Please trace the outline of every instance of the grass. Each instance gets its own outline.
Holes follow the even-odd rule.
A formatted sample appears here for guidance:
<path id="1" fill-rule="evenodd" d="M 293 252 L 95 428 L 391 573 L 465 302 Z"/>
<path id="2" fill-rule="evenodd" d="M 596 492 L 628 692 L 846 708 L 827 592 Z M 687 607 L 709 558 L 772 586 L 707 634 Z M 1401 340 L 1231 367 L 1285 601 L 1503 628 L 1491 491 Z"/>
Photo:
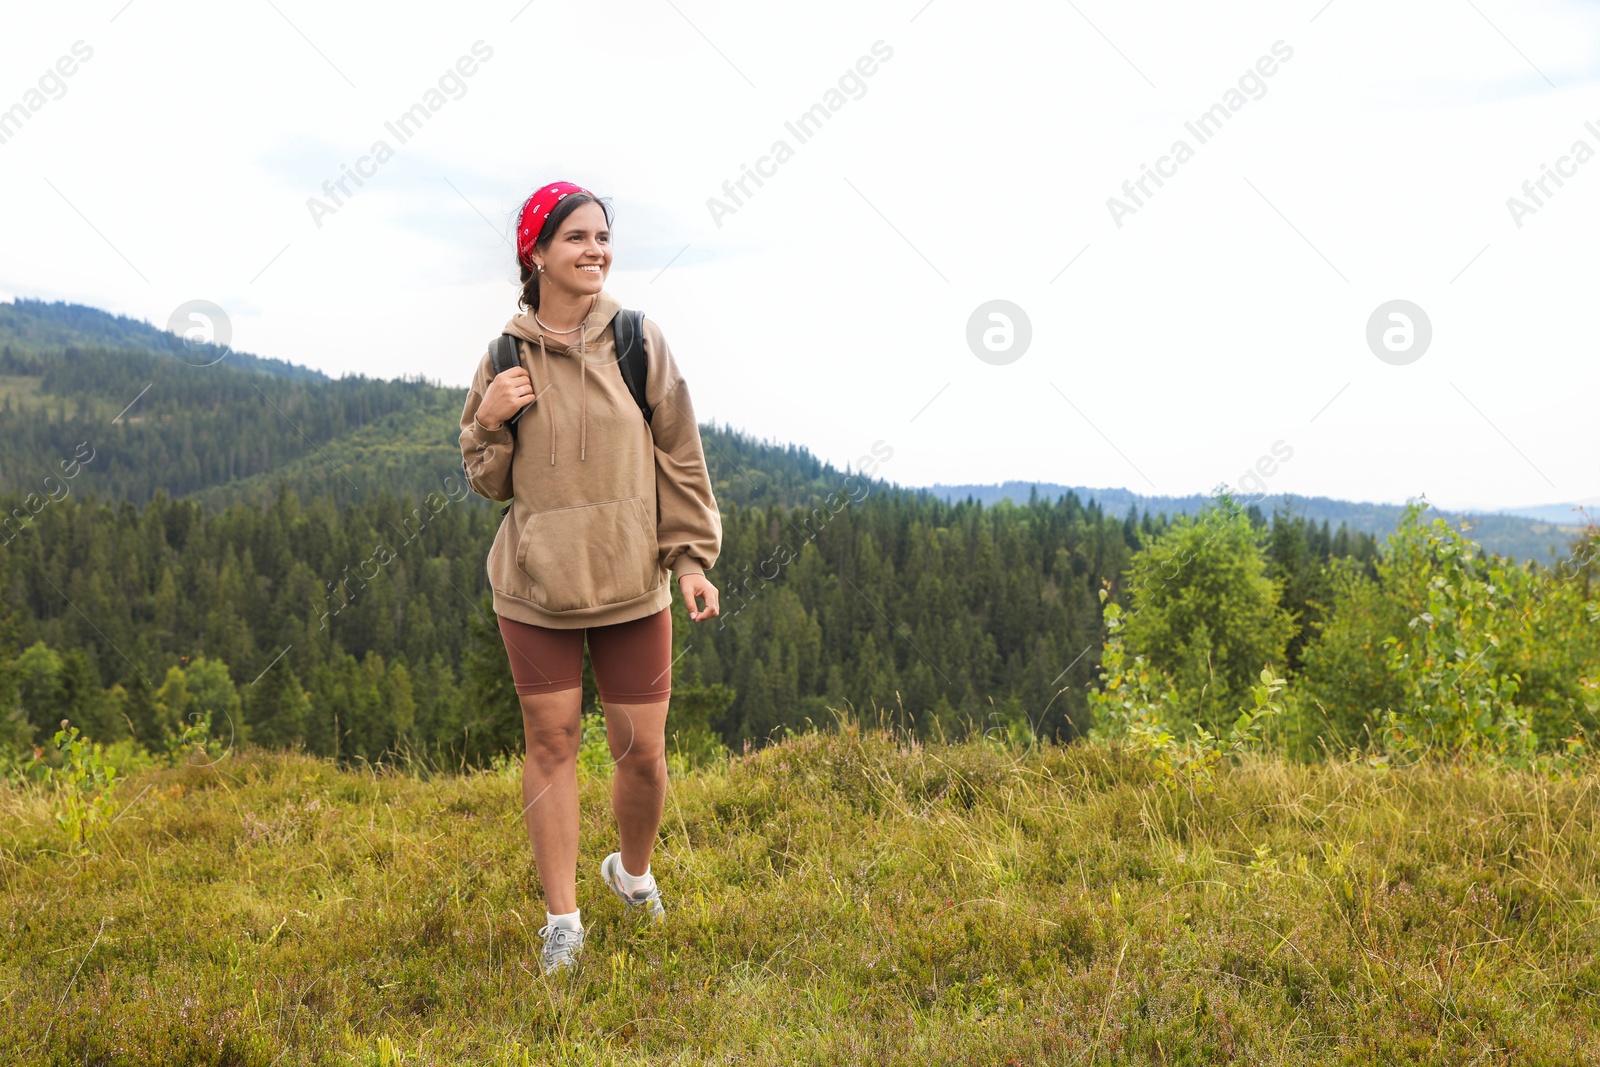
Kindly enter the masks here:
<path id="1" fill-rule="evenodd" d="M 1145 765 L 1114 749 L 1088 744 L 1017 752 L 986 741 L 924 746 L 848 722 L 837 732 L 809 733 L 672 781 L 653 867 L 669 910 L 664 928 L 631 928 L 595 871 L 615 843 L 607 779 L 583 778 L 579 899 L 590 934 L 580 974 L 544 979 L 536 966 L 544 904 L 519 815 L 516 762 L 504 770 L 435 778 L 339 770 L 324 760 L 255 751 L 235 753 L 217 764 L 142 771 L 120 786 L 128 805 L 89 857 L 68 856 L 43 794 L 18 786 L 0 790 L 0 895 L 7 918 L 0 958 L 0 1062 L 65 1064 L 365 1064 L 726 1063 L 1571 1064 L 1599 1062 L 1595 772 L 1550 779 L 1467 766 L 1382 771 L 1355 764 L 1298 765 L 1260 756 L 1224 770 L 1212 796 L 1165 793 Z"/>

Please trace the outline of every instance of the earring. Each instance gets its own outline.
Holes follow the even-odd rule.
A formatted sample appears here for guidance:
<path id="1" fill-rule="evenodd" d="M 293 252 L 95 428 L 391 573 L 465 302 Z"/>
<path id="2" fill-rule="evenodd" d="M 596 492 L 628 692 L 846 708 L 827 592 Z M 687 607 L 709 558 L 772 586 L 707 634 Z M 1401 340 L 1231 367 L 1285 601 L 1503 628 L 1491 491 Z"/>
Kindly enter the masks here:
<path id="1" fill-rule="evenodd" d="M 537 269 L 539 273 L 543 273 L 545 268 L 541 265 L 537 265 Z"/>

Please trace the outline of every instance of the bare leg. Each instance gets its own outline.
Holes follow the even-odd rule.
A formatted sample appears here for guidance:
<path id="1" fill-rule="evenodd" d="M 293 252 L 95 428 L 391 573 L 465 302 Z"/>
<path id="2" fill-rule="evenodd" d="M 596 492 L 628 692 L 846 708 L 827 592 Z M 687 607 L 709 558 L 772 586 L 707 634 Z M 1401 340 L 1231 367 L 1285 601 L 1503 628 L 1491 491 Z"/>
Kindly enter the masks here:
<path id="1" fill-rule="evenodd" d="M 612 803 L 618 826 L 623 869 L 632 875 L 642 874 L 649 865 L 663 812 L 668 769 L 666 760 L 664 732 L 669 700 L 643 704 L 603 704 L 606 719 L 608 744 L 614 764 Z"/>
<path id="2" fill-rule="evenodd" d="M 526 752 L 521 785 L 524 820 L 550 913 L 565 914 L 576 910 L 576 870 L 579 836 L 576 765 L 581 735 L 580 710 L 581 688 L 573 688 L 549 693 L 519 695 L 524 724 Z"/>

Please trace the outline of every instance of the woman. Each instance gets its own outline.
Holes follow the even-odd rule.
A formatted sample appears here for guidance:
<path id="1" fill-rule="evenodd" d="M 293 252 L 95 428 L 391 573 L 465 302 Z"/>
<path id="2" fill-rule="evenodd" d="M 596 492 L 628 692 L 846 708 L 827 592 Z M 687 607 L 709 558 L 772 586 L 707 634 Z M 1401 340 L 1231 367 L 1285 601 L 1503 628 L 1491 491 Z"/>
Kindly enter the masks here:
<path id="1" fill-rule="evenodd" d="M 487 557 L 493 600 L 523 715 L 526 751 L 522 782 L 524 818 L 548 905 L 541 960 L 544 972 L 574 965 L 584 938 L 575 888 L 578 841 L 576 761 L 580 738 L 581 666 L 585 637 L 602 702 L 615 772 L 612 795 L 621 846 L 601 863 L 601 880 L 624 900 L 625 912 L 660 920 L 665 912 L 649 863 L 663 808 L 667 769 L 664 737 L 671 682 L 671 573 L 695 621 L 718 617 L 718 592 L 703 575 L 719 555 L 722 531 L 690 396 L 659 327 L 644 319 L 648 422 L 621 375 L 610 321 L 621 305 L 603 287 L 612 260 L 609 205 L 577 185 L 557 181 L 534 192 L 520 212 L 517 247 L 524 310 L 504 328 L 518 338 L 520 365 L 494 376 L 489 354 L 480 361 L 461 416 L 460 442 L 469 485 L 482 496 L 511 503 Z"/>

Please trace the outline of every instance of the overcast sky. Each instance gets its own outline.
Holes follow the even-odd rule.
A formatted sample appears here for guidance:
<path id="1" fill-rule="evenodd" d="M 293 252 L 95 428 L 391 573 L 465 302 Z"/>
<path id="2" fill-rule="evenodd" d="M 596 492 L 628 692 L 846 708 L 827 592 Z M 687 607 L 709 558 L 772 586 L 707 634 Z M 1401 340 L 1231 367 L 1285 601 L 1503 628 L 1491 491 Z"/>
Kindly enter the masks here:
<path id="1" fill-rule="evenodd" d="M 1600 4 L 1497 0 L 1192 4 L 864 2 L 762 6 L 710 1 L 321 5 L 295 0 L 8 5 L 0 41 L 0 192 L 6 203 L 0 295 L 71 300 L 165 325 L 180 304 L 207 299 L 226 311 L 235 348 L 340 373 L 418 376 L 464 387 L 487 342 L 516 310 L 512 215 L 530 190 L 569 179 L 613 199 L 615 260 L 606 288 L 661 324 L 702 417 L 850 465 L 880 441 L 894 452 L 879 473 L 904 485 L 1027 479 L 1179 495 L 1234 484 L 1264 456 L 1269 490 L 1397 502 L 1421 493 L 1446 506 L 1512 506 L 1594 499 L 1600 488 L 1595 436 L 1597 239 L 1600 226 Z M 335 200 L 323 188 L 350 170 L 368 175 Z M 425 115 L 401 139 L 390 127 L 417 104 Z M 990 319 L 991 300 L 1021 310 Z"/>

